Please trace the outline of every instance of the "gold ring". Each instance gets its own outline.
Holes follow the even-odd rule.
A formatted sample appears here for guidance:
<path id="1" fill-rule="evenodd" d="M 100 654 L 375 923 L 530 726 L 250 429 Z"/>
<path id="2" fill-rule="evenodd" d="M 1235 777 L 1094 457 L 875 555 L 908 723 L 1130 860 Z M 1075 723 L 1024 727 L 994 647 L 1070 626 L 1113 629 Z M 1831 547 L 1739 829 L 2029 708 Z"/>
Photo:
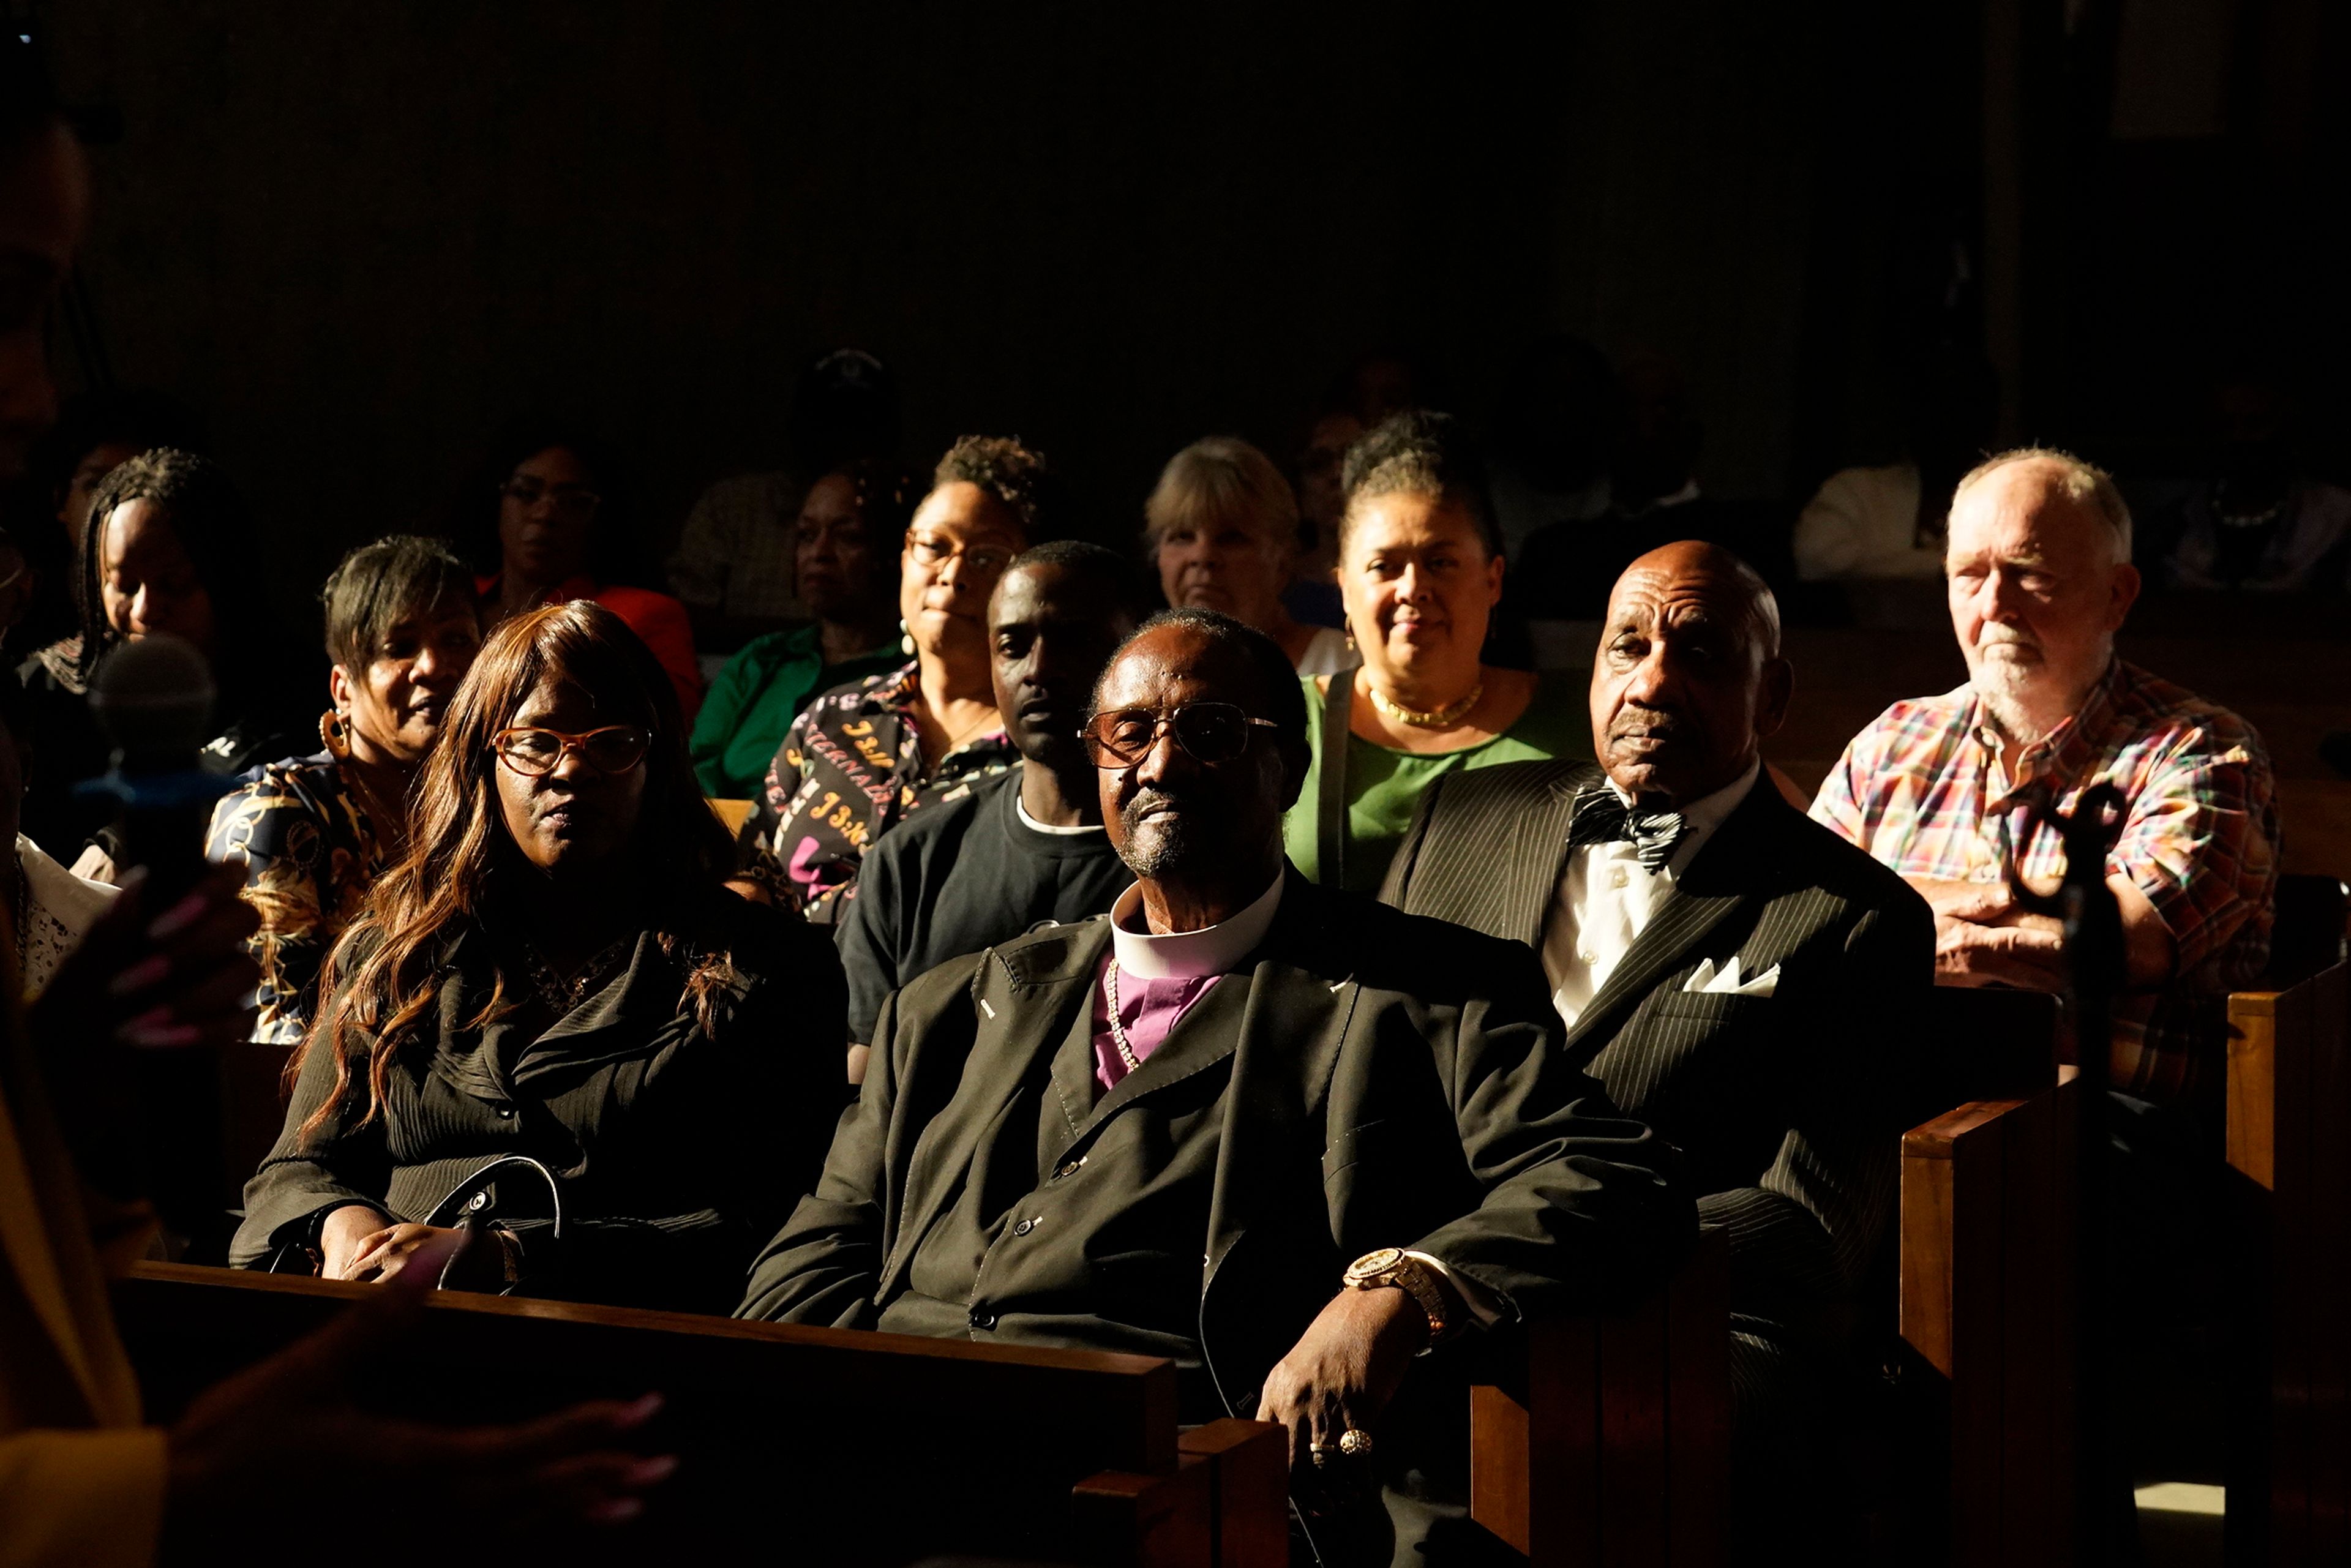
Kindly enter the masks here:
<path id="1" fill-rule="evenodd" d="M 1342 1434 L 1339 1443 L 1340 1451 L 1346 1456 L 1357 1458 L 1368 1455 L 1374 1448 L 1374 1440 L 1370 1433 L 1358 1429 L 1350 1429 Z"/>
<path id="2" fill-rule="evenodd" d="M 1317 1442 L 1311 1442 L 1309 1446 L 1310 1459 L 1312 1464 L 1319 1468 L 1328 1463 L 1334 1453 L 1339 1451 L 1334 1446 Z"/>

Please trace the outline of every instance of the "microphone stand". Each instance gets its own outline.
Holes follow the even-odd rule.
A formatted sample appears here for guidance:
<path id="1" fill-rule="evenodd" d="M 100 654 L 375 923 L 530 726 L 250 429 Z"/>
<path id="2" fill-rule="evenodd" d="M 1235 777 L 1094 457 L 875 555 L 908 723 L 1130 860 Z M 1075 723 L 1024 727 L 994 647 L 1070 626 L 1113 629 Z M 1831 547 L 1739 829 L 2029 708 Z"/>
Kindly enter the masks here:
<path id="1" fill-rule="evenodd" d="M 2107 1198 L 2109 1066 L 2114 1002 L 2127 974 L 2120 906 L 2105 878 L 2106 862 L 2126 813 L 2126 801 L 2114 785 L 2100 783 L 2083 792 L 2071 814 L 2056 812 L 2044 791 L 2027 800 L 2027 839 L 2044 827 L 2057 834 L 2064 849 L 2065 873 L 2057 893 L 2043 895 L 2026 885 L 2011 851 L 2003 851 L 2003 873 L 2018 907 L 2062 921 L 2074 1021 L 2077 1111 L 2076 1220 L 2078 1239 L 2076 1430 L 2076 1562 L 2085 1564 L 2135 1561 L 2135 1552 L 2116 1557 L 2117 1533 L 2137 1528 L 2125 1454 L 2112 1437 L 2110 1413 L 2115 1406 L 2106 1327 L 2111 1308 L 2107 1258 L 2110 1230 Z"/>

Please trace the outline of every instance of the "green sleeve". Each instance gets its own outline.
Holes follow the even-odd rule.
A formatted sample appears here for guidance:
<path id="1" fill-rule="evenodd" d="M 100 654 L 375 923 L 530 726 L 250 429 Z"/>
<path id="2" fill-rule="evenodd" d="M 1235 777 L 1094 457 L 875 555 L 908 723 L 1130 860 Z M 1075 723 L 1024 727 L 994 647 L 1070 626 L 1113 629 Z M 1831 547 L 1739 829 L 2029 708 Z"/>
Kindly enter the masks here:
<path id="1" fill-rule="evenodd" d="M 1319 794 L 1322 748 L 1322 727 L 1324 697 L 1312 677 L 1301 677 L 1305 699 L 1310 763 L 1299 795 L 1284 816 L 1285 850 L 1290 862 L 1309 882 L 1319 882 L 1319 861 L 1316 809 Z"/>
<path id="2" fill-rule="evenodd" d="M 766 646 L 784 633 L 772 633 L 748 643 L 726 664 L 705 694 L 689 740 L 690 757 L 705 794 L 716 798 L 732 798 L 731 781 L 724 769 L 724 757 L 749 706 L 771 674 Z"/>

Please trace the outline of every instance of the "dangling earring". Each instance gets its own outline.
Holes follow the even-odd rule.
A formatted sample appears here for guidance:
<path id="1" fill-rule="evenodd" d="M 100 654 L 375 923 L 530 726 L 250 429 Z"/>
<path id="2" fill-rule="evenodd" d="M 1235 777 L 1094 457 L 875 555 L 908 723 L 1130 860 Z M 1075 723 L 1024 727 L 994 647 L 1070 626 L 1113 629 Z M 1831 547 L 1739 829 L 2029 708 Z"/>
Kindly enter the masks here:
<path id="1" fill-rule="evenodd" d="M 910 657 L 917 653 L 916 646 L 906 622 L 902 619 L 900 622 L 901 635 L 900 644 L 902 653 Z"/>
<path id="2" fill-rule="evenodd" d="M 319 732 L 327 751 L 339 762 L 349 758 L 351 751 L 350 738 L 346 719 L 338 710 L 329 709 L 319 720 Z"/>

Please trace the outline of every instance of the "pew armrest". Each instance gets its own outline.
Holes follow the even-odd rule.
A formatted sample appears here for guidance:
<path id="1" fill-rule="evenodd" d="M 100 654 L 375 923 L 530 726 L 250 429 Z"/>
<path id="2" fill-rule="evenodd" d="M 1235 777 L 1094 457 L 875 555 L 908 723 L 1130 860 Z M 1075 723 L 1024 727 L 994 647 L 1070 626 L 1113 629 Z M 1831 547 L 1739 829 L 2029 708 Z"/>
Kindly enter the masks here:
<path id="1" fill-rule="evenodd" d="M 1530 1324 L 1521 1355 L 1471 1389 L 1472 1518 L 1538 1567 L 1598 1561 L 1699 1566 L 1722 1560 L 1729 1435 L 1728 1241 L 1720 1231 L 1706 1228 L 1666 1289 L 1625 1310 Z"/>

